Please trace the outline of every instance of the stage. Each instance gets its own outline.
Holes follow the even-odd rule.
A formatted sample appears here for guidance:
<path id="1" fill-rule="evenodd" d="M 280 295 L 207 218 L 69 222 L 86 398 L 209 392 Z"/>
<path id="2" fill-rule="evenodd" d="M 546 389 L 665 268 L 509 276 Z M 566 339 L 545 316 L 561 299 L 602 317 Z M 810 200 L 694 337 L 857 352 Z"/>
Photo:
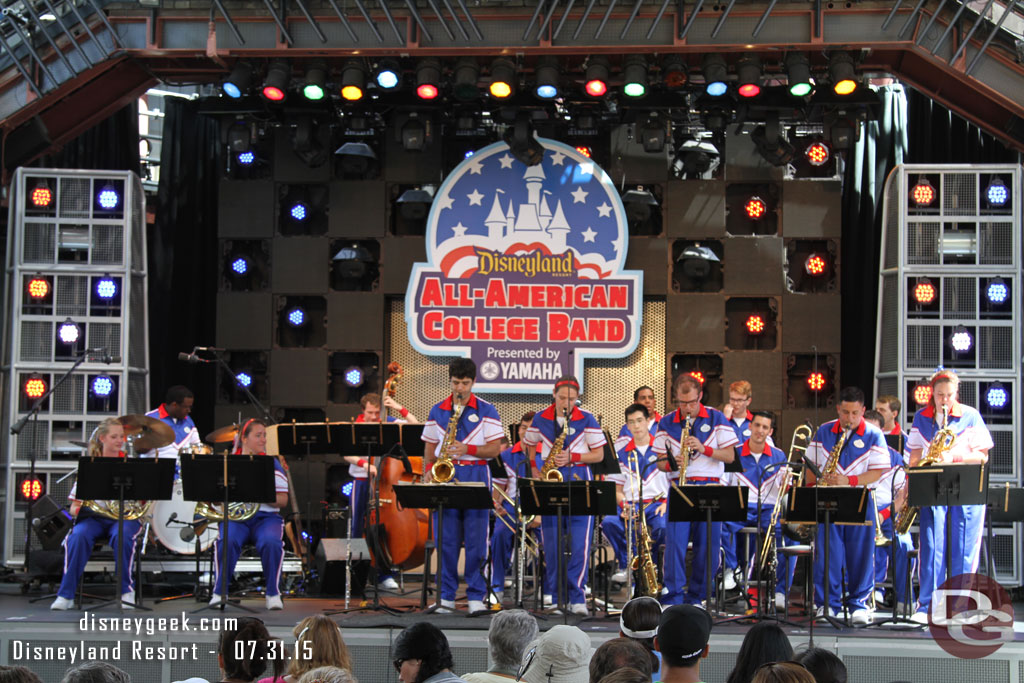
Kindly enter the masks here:
<path id="1" fill-rule="evenodd" d="M 285 597 L 283 611 L 267 612 L 262 597 L 245 598 L 241 604 L 254 612 L 237 610 L 193 612 L 203 606 L 191 598 L 158 602 L 147 596 L 144 605 L 153 611 L 128 610 L 116 625 L 117 611 L 111 606 L 95 611 L 50 612 L 49 599 L 31 603 L 32 594 L 22 595 L 16 583 L 0 584 L 0 664 L 21 664 L 34 670 L 47 683 L 57 683 L 82 647 L 103 659 L 105 655 L 130 674 L 135 683 L 172 683 L 195 675 L 211 681 L 220 680 L 215 655 L 220 619 L 253 615 L 265 621 L 272 635 L 290 644 L 294 624 L 309 614 L 342 610 L 344 599 Z M 814 626 L 813 644 L 835 651 L 845 662 L 852 682 L 907 681 L 911 683 L 1016 683 L 1024 680 L 1024 620 L 1014 620 L 1015 639 L 990 656 L 974 660 L 953 657 L 943 650 L 926 629 L 904 630 L 887 626 L 837 629 L 819 624 Z M 420 583 L 407 579 L 404 593 L 382 593 L 382 601 L 387 607 L 405 612 L 357 611 L 335 615 L 352 655 L 355 676 L 363 683 L 382 683 L 396 680 L 390 657 L 391 642 L 401 629 L 418 620 L 428 619 L 442 629 L 450 641 L 458 674 L 487 669 L 487 631 L 491 615 L 468 616 L 465 612 L 445 615 L 425 614 L 420 610 Z M 713 631 L 709 657 L 701 666 L 702 680 L 713 683 L 725 681 L 751 621 L 718 624 Z M 618 618 L 600 613 L 585 620 L 575 616 L 539 615 L 541 630 L 563 623 L 575 624 L 589 633 L 594 646 L 618 635 Z M 795 650 L 805 646 L 812 638 L 799 604 L 790 610 L 795 626 L 785 626 Z M 45 647 L 66 648 L 62 657 L 49 658 Z M 1024 615 L 1024 604 L 1016 604 L 1015 614 Z M 352 608 L 363 604 L 353 599 Z M 889 615 L 879 611 L 878 620 Z"/>

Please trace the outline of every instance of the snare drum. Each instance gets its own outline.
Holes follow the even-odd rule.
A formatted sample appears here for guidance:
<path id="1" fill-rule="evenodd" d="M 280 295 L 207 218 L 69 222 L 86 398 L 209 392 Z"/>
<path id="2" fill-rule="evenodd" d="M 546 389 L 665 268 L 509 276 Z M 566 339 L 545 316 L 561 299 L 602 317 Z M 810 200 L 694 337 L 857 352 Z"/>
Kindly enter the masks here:
<path id="1" fill-rule="evenodd" d="M 190 527 L 183 523 L 195 521 L 196 502 L 183 500 L 183 488 L 180 476 L 176 476 L 171 500 L 157 501 L 153 504 L 149 515 L 150 529 L 158 541 L 168 549 L 180 554 L 190 555 L 195 553 L 196 543 Z M 217 524 L 209 524 L 200 537 L 200 550 L 205 551 L 213 544 L 218 535 Z M 212 454 L 212 447 L 203 444 L 189 446 L 179 450 L 180 454 Z"/>

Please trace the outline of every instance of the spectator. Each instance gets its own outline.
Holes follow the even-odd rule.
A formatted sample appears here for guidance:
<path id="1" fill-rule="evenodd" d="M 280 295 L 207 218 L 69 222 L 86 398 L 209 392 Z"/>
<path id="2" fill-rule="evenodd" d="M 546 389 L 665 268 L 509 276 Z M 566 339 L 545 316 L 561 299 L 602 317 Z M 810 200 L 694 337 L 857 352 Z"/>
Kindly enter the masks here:
<path id="1" fill-rule="evenodd" d="M 0 666 L 0 683 L 44 683 L 36 674 L 26 667 L 18 666 Z"/>
<path id="2" fill-rule="evenodd" d="M 650 676 L 638 670 L 631 667 L 627 667 L 610 673 L 601 679 L 598 683 L 646 683 L 650 680 Z"/>
<path id="3" fill-rule="evenodd" d="M 783 662 L 791 660 L 793 656 L 793 649 L 783 629 L 773 622 L 762 622 L 755 625 L 747 632 L 737 656 L 735 666 L 727 679 L 727 683 L 750 683 L 757 669 L 763 664 L 770 662 Z"/>
<path id="4" fill-rule="evenodd" d="M 218 652 L 218 662 L 225 679 L 232 679 L 232 683 L 252 683 L 267 670 L 269 662 L 272 668 L 271 680 L 281 675 L 281 662 L 279 657 L 274 657 L 271 651 L 271 637 L 262 620 L 250 617 L 238 618 L 236 629 L 221 631 Z M 236 650 L 236 644 L 239 640 L 246 645 Z M 246 656 L 240 658 L 236 658 L 236 651 Z"/>
<path id="5" fill-rule="evenodd" d="M 769 662 L 761 665 L 752 679 L 752 683 L 815 683 L 814 677 L 804 668 L 800 664 L 793 662 Z"/>
<path id="6" fill-rule="evenodd" d="M 180 681 L 176 681 L 172 683 L 210 683 L 205 679 L 197 677 L 191 677 Z"/>
<path id="7" fill-rule="evenodd" d="M 348 669 L 331 666 L 321 666 L 307 671 L 298 679 L 298 683 L 358 683 Z"/>
<path id="8" fill-rule="evenodd" d="M 594 653 L 589 638 L 579 627 L 564 625 L 556 625 L 533 642 L 524 656 L 518 678 L 525 683 L 589 683 L 588 665 Z"/>
<path id="9" fill-rule="evenodd" d="M 620 635 L 632 639 L 644 646 L 649 652 L 652 662 L 652 674 L 657 674 L 660 670 L 661 661 L 660 654 L 654 649 L 654 639 L 656 635 L 662 612 L 661 604 L 654 598 L 646 596 L 641 596 L 628 601 L 624 606 L 620 616 Z"/>
<path id="10" fill-rule="evenodd" d="M 847 670 L 841 659 L 829 650 L 818 648 L 809 648 L 796 654 L 792 659 L 802 665 L 811 673 L 817 683 L 847 683 Z"/>
<path id="11" fill-rule="evenodd" d="M 655 646 L 662 656 L 661 683 L 696 683 L 700 681 L 700 660 L 707 657 L 709 649 L 708 644 L 712 627 L 712 620 L 708 612 L 694 605 L 675 605 L 668 608 L 662 613 L 655 642 Z"/>
<path id="12" fill-rule="evenodd" d="M 260 679 L 259 683 L 297 683 L 304 674 L 313 669 L 326 666 L 339 668 L 351 671 L 351 658 L 339 628 L 335 622 L 325 615 L 314 615 L 301 620 L 293 629 L 293 633 L 296 651 L 302 655 L 293 655 L 287 669 L 287 674 L 280 679 L 268 678 Z"/>
<path id="13" fill-rule="evenodd" d="M 61 683 L 131 683 L 130 675 L 113 665 L 103 661 L 94 661 L 80 664 L 67 670 Z"/>
<path id="14" fill-rule="evenodd" d="M 645 681 L 651 681 L 651 659 L 649 653 L 644 646 L 637 642 L 628 638 L 621 637 L 609 640 L 601 644 L 595 651 L 590 661 L 589 668 L 590 683 L 597 683 L 609 674 L 623 668 L 632 668 L 646 673 Z"/>
<path id="15" fill-rule="evenodd" d="M 393 663 L 398 675 L 399 683 L 467 683 L 452 672 L 453 660 L 448 641 L 442 631 L 428 622 L 419 622 L 406 628 L 396 637 L 393 652 Z"/>
<path id="16" fill-rule="evenodd" d="M 486 672 L 464 674 L 463 679 L 470 683 L 500 683 L 516 677 L 522 657 L 528 645 L 537 638 L 539 630 L 535 617 L 523 610 L 506 610 L 498 613 L 492 618 L 488 633 L 489 653 L 490 666 Z"/>

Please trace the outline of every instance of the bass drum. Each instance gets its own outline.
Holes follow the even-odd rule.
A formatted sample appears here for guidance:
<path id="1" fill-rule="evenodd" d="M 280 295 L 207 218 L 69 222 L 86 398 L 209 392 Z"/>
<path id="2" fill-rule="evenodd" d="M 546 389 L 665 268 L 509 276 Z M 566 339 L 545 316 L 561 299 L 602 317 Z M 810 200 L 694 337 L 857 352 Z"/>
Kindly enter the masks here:
<path id="1" fill-rule="evenodd" d="M 192 555 L 196 552 L 195 538 L 190 527 L 183 523 L 196 520 L 195 511 L 197 503 L 193 501 L 185 501 L 183 497 L 183 487 L 180 476 L 176 476 L 171 500 L 155 501 L 149 514 L 150 529 L 160 544 L 177 554 Z M 200 550 L 205 551 L 214 543 L 218 535 L 217 524 L 209 524 L 200 536 Z M 204 443 L 180 449 L 179 454 L 213 454 L 212 448 Z"/>

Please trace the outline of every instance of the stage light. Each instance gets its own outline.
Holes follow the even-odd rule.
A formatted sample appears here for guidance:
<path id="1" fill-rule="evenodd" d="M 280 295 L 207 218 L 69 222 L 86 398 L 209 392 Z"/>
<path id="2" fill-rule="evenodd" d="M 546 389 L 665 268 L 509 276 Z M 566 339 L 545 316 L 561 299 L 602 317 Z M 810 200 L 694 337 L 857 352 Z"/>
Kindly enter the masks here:
<path id="1" fill-rule="evenodd" d="M 636 98 L 643 97 L 646 93 L 648 78 L 648 66 L 646 58 L 640 55 L 633 55 L 626 58 L 623 63 L 622 72 L 624 84 L 623 89 L 624 94 L 630 97 Z"/>
<path id="2" fill-rule="evenodd" d="M 805 157 L 810 165 L 816 167 L 820 167 L 826 164 L 830 157 L 830 150 L 828 145 L 822 141 L 818 140 L 811 143 L 805 150 Z"/>
<path id="3" fill-rule="evenodd" d="M 250 150 L 252 133 L 250 127 L 245 121 L 237 120 L 228 127 L 227 132 L 227 145 L 229 150 L 238 153 L 242 153 Z"/>
<path id="4" fill-rule="evenodd" d="M 853 57 L 848 52 L 842 51 L 831 52 L 829 59 L 829 74 L 833 87 L 834 92 L 839 95 L 848 95 L 854 92 L 858 87 Z"/>
<path id="5" fill-rule="evenodd" d="M 42 299 L 47 297 L 50 292 L 50 283 L 47 279 L 40 277 L 34 277 L 27 283 L 27 289 L 29 296 L 33 299 Z"/>
<path id="6" fill-rule="evenodd" d="M 464 154 L 464 159 L 467 159 L 473 156 L 475 152 L 472 150 L 467 150 Z"/>
<path id="7" fill-rule="evenodd" d="M 1009 295 L 1009 289 L 1005 281 L 1001 278 L 997 277 L 990 282 L 987 288 L 986 293 L 989 302 L 996 304 L 1000 304 L 1005 303 Z"/>
<path id="8" fill-rule="evenodd" d="M 106 184 L 101 189 L 97 196 L 97 202 L 102 209 L 109 210 L 115 209 L 118 205 L 120 201 L 120 195 L 112 184 Z"/>
<path id="9" fill-rule="evenodd" d="M 932 204 L 935 199 L 936 195 L 935 189 L 926 178 L 920 178 L 916 184 L 912 187 L 911 195 L 912 199 L 917 206 L 928 206 Z"/>
<path id="10" fill-rule="evenodd" d="M 39 499 L 43 494 L 43 482 L 38 478 L 34 478 L 29 475 L 19 481 L 18 490 L 20 498 L 25 501 L 34 501 Z"/>
<path id="11" fill-rule="evenodd" d="M 824 374 L 820 372 L 811 372 L 808 376 L 806 382 L 809 389 L 814 392 L 819 392 L 823 390 L 826 384 L 826 380 Z"/>
<path id="12" fill-rule="evenodd" d="M 744 206 L 744 210 L 747 218 L 753 221 L 759 220 L 764 217 L 767 212 L 767 205 L 765 201 L 759 197 L 754 196 L 748 199 Z"/>
<path id="13" fill-rule="evenodd" d="M 367 247 L 357 243 L 341 247 L 332 258 L 331 269 L 333 288 L 345 291 L 357 291 L 363 289 L 368 283 L 362 281 L 370 274 L 373 280 L 374 267 L 377 260 Z"/>
<path id="14" fill-rule="evenodd" d="M 62 343 L 70 345 L 77 343 L 80 337 L 81 333 L 80 327 L 73 321 L 69 317 L 58 327 L 58 337 Z"/>
<path id="15" fill-rule="evenodd" d="M 365 177 L 377 162 L 377 155 L 368 144 L 360 142 L 346 142 L 334 151 L 339 160 L 340 172 L 343 177 Z"/>
<path id="16" fill-rule="evenodd" d="M 608 60 L 600 56 L 593 56 L 588 59 L 587 66 L 585 70 L 585 85 L 584 87 L 586 94 L 592 97 L 603 97 L 608 92 L 608 81 L 610 72 Z"/>
<path id="17" fill-rule="evenodd" d="M 961 353 L 965 353 L 969 351 L 973 344 L 973 338 L 969 331 L 964 326 L 956 326 L 953 330 L 950 339 L 950 343 L 954 351 Z"/>
<path id="18" fill-rule="evenodd" d="M 418 113 L 410 112 L 405 122 L 401 124 L 400 133 L 402 146 L 405 151 L 421 151 L 426 147 L 428 134 L 427 126 L 430 122 L 420 118 Z"/>
<path id="19" fill-rule="evenodd" d="M 109 397 L 113 391 L 114 387 L 114 383 L 111 377 L 102 375 L 93 378 L 91 385 L 91 391 L 94 396 L 101 398 Z"/>
<path id="20" fill-rule="evenodd" d="M 754 335 L 759 335 L 763 333 L 765 329 L 765 322 L 763 317 L 757 314 L 753 314 L 747 318 L 745 325 L 749 334 Z"/>
<path id="21" fill-rule="evenodd" d="M 997 177 L 993 177 L 986 189 L 986 197 L 987 201 L 990 206 L 1002 207 L 1006 204 L 1009 198 L 1009 192 L 1007 187 L 1003 181 Z"/>
<path id="22" fill-rule="evenodd" d="M 638 134 L 639 139 L 645 152 L 650 153 L 660 153 L 664 151 L 666 143 L 670 136 L 670 127 L 667 119 L 663 119 L 659 114 L 652 113 L 646 121 L 639 127 Z"/>
<path id="23" fill-rule="evenodd" d="M 702 386 L 706 379 L 704 374 L 698 370 L 687 373 L 692 377 L 698 381 Z"/>
<path id="24" fill-rule="evenodd" d="M 421 188 L 409 189 L 402 193 L 396 201 L 401 217 L 407 220 L 421 221 L 426 219 L 434 197 L 427 191 Z"/>
<path id="25" fill-rule="evenodd" d="M 521 110 L 516 116 L 514 124 L 508 127 L 503 136 L 504 142 L 509 146 L 511 154 L 515 159 L 528 166 L 538 165 L 543 161 L 544 149 L 535 137 L 530 112 Z"/>
<path id="26" fill-rule="evenodd" d="M 812 254 L 805 260 L 805 270 L 809 276 L 820 276 L 825 274 L 828 268 L 827 260 L 819 254 Z"/>
<path id="27" fill-rule="evenodd" d="M 798 53 L 791 53 L 787 56 L 785 61 L 790 94 L 795 97 L 804 97 L 810 94 L 813 90 L 810 74 L 809 60 L 805 55 Z"/>
<path id="28" fill-rule="evenodd" d="M 489 91 L 492 97 L 499 99 L 506 99 L 515 93 L 516 80 L 515 64 L 507 59 L 500 58 L 494 60 L 490 67 L 490 75 L 491 81 L 489 87 Z"/>
<path id="29" fill-rule="evenodd" d="M 293 327 L 299 328 L 307 323 L 307 316 L 304 309 L 300 307 L 294 307 L 289 310 L 286 316 L 287 322 Z"/>
<path id="30" fill-rule="evenodd" d="M 441 63 L 434 59 L 423 59 L 417 64 L 416 71 L 416 92 L 418 97 L 425 100 L 431 100 L 437 98 L 439 94 L 439 90 L 441 74 Z"/>
<path id="31" fill-rule="evenodd" d="M 253 70 L 250 64 L 246 62 L 237 62 L 229 75 L 221 85 L 222 91 L 224 94 L 234 99 L 238 99 L 248 92 L 251 83 Z"/>
<path id="32" fill-rule="evenodd" d="M 375 72 L 375 80 L 378 86 L 385 90 L 390 90 L 396 88 L 400 83 L 400 77 L 401 71 L 397 61 L 390 59 L 383 59 L 378 62 Z"/>
<path id="33" fill-rule="evenodd" d="M 750 137 L 760 155 L 770 164 L 777 166 L 783 166 L 791 162 L 796 154 L 795 148 L 784 136 L 778 112 L 773 111 L 766 114 L 765 124 L 755 128 Z"/>
<path id="34" fill-rule="evenodd" d="M 305 74 L 303 90 L 303 94 L 305 98 L 311 101 L 318 101 L 323 99 L 326 94 L 326 88 L 327 72 L 326 65 L 322 62 L 313 62 L 307 69 Z M 343 72 L 343 81 L 344 79 L 344 70 Z"/>
<path id="35" fill-rule="evenodd" d="M 677 90 L 685 87 L 688 81 L 688 71 L 686 63 L 683 56 L 676 54 L 666 56 L 662 64 L 662 79 L 666 88 L 670 90 Z"/>
<path id="36" fill-rule="evenodd" d="M 723 95 L 727 92 L 728 88 L 727 82 L 728 72 L 726 61 L 722 55 L 717 53 L 709 53 L 703 58 L 702 65 L 702 71 L 705 82 L 705 92 L 712 97 L 718 97 Z"/>
<path id="37" fill-rule="evenodd" d="M 988 389 L 986 393 L 986 401 L 991 408 L 1002 409 L 1006 406 L 1009 398 L 1008 393 L 1004 386 L 999 382 L 994 382 Z"/>
<path id="38" fill-rule="evenodd" d="M 255 153 L 251 151 L 242 152 L 237 155 L 237 160 L 239 164 L 246 166 L 253 164 L 255 160 Z"/>
<path id="39" fill-rule="evenodd" d="M 44 208 L 50 206 L 53 200 L 53 193 L 45 181 L 40 181 L 32 191 L 31 196 L 31 201 L 34 207 L 39 208 Z"/>
<path id="40" fill-rule="evenodd" d="M 293 220 L 301 222 L 307 218 L 308 214 L 308 209 L 306 205 L 300 202 L 299 202 L 292 205 L 289 211 L 289 214 Z"/>
<path id="41" fill-rule="evenodd" d="M 23 383 L 23 389 L 25 396 L 29 399 L 35 400 L 40 398 L 46 393 L 48 386 L 47 381 L 37 374 L 33 374 Z"/>
<path id="42" fill-rule="evenodd" d="M 638 185 L 635 189 L 628 190 L 622 195 L 622 199 L 628 223 L 633 226 L 646 222 L 651 216 L 654 208 L 659 205 L 653 194 L 642 186 Z"/>
<path id="43" fill-rule="evenodd" d="M 263 97 L 268 100 L 275 102 L 279 102 L 285 99 L 288 87 L 290 82 L 291 72 L 289 65 L 283 61 L 275 61 L 270 64 L 261 92 Z"/>
<path id="44" fill-rule="evenodd" d="M 929 384 L 919 384 L 915 386 L 913 393 L 914 400 L 917 405 L 925 405 L 931 400 L 932 388 Z"/>
<path id="45" fill-rule="evenodd" d="M 937 293 L 935 287 L 928 278 L 920 278 L 917 282 L 914 289 L 914 296 L 915 300 L 918 304 L 927 305 L 934 302 Z"/>
<path id="46" fill-rule="evenodd" d="M 357 366 L 351 366 L 344 370 L 344 381 L 346 385 L 352 388 L 356 388 L 362 386 L 365 378 L 363 370 Z"/>
<path id="47" fill-rule="evenodd" d="M 230 269 L 232 273 L 238 276 L 245 276 L 251 268 L 249 259 L 243 256 L 240 256 L 231 260 Z"/>
<path id="48" fill-rule="evenodd" d="M 713 263 L 720 262 L 720 259 L 711 248 L 697 244 L 685 247 L 676 261 L 682 264 L 683 275 L 691 279 L 702 283 L 710 275 Z"/>
<path id="49" fill-rule="evenodd" d="M 535 70 L 535 94 L 538 98 L 545 99 L 554 99 L 559 95 L 560 91 L 561 74 L 557 59 L 550 57 L 541 57 L 538 61 Z"/>
<path id="50" fill-rule="evenodd" d="M 343 99 L 350 102 L 359 100 L 363 98 L 366 78 L 366 71 L 362 62 L 358 60 L 348 60 L 342 69 L 341 78 L 341 88 L 340 92 Z"/>
<path id="51" fill-rule="evenodd" d="M 588 158 L 592 158 L 592 148 L 585 146 L 576 146 L 575 148 L 577 152 L 584 156 Z"/>
<path id="52" fill-rule="evenodd" d="M 692 138 L 685 139 L 676 152 L 676 157 L 673 163 L 673 171 L 682 178 L 693 179 L 708 173 L 718 167 L 720 163 L 720 155 L 716 146 L 709 141 Z"/>
<path id="53" fill-rule="evenodd" d="M 755 97 L 761 93 L 762 67 L 760 60 L 755 56 L 745 56 L 736 65 L 738 88 L 738 92 L 742 97 L 749 98 Z"/>
<path id="54" fill-rule="evenodd" d="M 354 485 L 354 481 L 350 480 L 344 484 L 341 488 L 341 492 L 344 496 L 349 497 L 351 496 Z"/>
<path id="55" fill-rule="evenodd" d="M 242 387 L 246 388 L 250 388 L 253 380 L 251 374 L 244 371 L 240 371 L 235 376 L 237 384 Z"/>
<path id="56" fill-rule="evenodd" d="M 104 299 L 111 299 L 117 294 L 117 282 L 111 278 L 101 278 L 96 283 L 96 293 L 99 298 Z"/>
<path id="57" fill-rule="evenodd" d="M 457 60 L 453 71 L 452 86 L 452 93 L 456 99 L 467 101 L 477 99 L 480 95 L 478 86 L 479 76 L 479 66 L 476 59 L 472 57 L 462 57 Z"/>

